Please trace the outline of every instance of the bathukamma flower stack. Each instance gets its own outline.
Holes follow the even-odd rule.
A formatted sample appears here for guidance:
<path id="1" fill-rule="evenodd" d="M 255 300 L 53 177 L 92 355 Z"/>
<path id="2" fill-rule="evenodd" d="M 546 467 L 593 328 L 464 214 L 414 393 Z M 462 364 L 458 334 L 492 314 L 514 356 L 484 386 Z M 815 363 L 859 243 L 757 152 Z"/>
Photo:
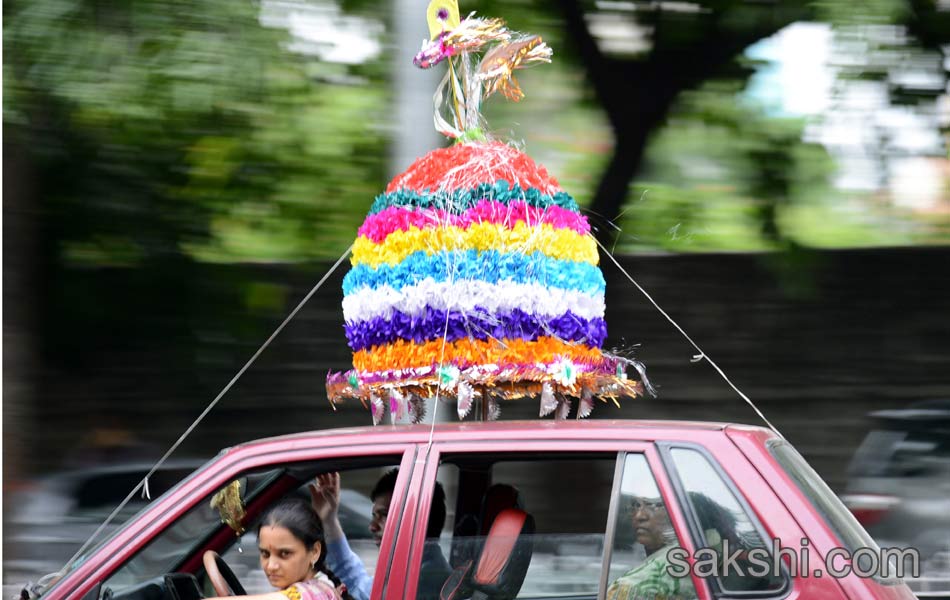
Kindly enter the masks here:
<path id="1" fill-rule="evenodd" d="M 604 315 L 605 280 L 599 268 L 596 243 L 574 199 L 562 190 L 556 180 L 524 153 L 504 143 L 488 141 L 478 125 L 479 115 L 466 112 L 474 88 L 480 98 L 482 83 L 470 60 L 456 69 L 451 58 L 458 54 L 447 40 L 459 38 L 458 30 L 467 32 L 466 48 L 473 48 L 471 32 L 492 31 L 480 39 L 502 42 L 487 53 L 493 60 L 492 73 L 510 72 L 528 57 L 550 57 L 550 51 L 537 36 L 514 41 L 498 19 L 480 25 L 448 13 L 447 23 L 456 23 L 454 30 L 439 29 L 442 9 L 455 3 L 437 0 L 429 15 L 434 41 L 421 52 L 416 63 L 427 68 L 448 57 L 452 75 L 463 81 L 447 85 L 452 91 L 469 90 L 469 97 L 450 101 L 453 123 L 436 117 L 439 130 L 458 141 L 451 147 L 430 152 L 393 179 L 373 204 L 354 242 L 350 272 L 345 276 L 343 308 L 346 336 L 353 353 L 353 370 L 328 376 L 330 402 L 356 397 L 370 407 L 377 423 L 388 410 L 394 420 L 422 420 L 426 398 L 453 400 L 462 419 L 477 405 L 482 418 L 498 418 L 500 400 L 539 396 L 541 416 L 553 413 L 562 419 L 570 413 L 573 399 L 578 399 L 577 417 L 588 416 L 594 400 L 639 394 L 641 382 L 627 378 L 625 367 L 633 362 L 601 352 L 607 331 Z M 499 66 L 498 55 L 514 57 L 507 71 Z M 519 45 L 506 53 L 503 43 Z"/>

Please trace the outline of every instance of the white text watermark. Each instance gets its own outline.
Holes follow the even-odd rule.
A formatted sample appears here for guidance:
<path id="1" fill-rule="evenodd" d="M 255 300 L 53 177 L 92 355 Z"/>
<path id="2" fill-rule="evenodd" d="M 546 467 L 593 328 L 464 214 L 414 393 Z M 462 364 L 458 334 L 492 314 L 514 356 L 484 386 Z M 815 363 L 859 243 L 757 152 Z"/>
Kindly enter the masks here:
<path id="1" fill-rule="evenodd" d="M 846 548 L 836 547 L 829 551 L 822 560 L 813 561 L 809 540 L 802 538 L 800 548 L 783 547 L 777 539 L 772 541 L 772 547 L 740 548 L 731 551 L 729 540 L 724 540 L 715 548 L 703 548 L 696 551 L 691 560 L 689 551 L 681 547 L 673 548 L 667 553 L 668 573 L 674 577 L 684 577 L 692 573 L 699 577 L 781 577 L 784 571 L 796 578 L 805 577 L 825 577 L 844 578 L 852 573 L 863 578 L 888 579 L 919 576 L 920 552 L 914 548 L 859 548 L 853 552 Z"/>

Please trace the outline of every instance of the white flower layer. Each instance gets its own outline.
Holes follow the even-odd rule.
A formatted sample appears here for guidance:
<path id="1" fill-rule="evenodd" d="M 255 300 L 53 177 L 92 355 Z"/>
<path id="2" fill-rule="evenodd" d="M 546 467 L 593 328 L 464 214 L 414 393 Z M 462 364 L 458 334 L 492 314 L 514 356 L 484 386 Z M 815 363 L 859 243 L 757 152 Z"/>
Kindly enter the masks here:
<path id="1" fill-rule="evenodd" d="M 510 283 L 496 284 L 474 280 L 459 280 L 452 282 L 437 282 L 432 279 L 427 279 L 415 285 L 405 287 L 399 290 L 387 285 L 374 289 L 366 287 L 343 298 L 344 319 L 348 324 L 379 317 L 390 318 L 394 309 L 412 315 L 422 315 L 427 306 L 441 310 L 454 310 L 465 314 L 474 313 L 476 306 L 485 309 L 491 314 L 506 313 L 516 308 L 542 317 L 555 317 L 568 311 L 587 319 L 603 317 L 605 309 L 604 296 L 587 294 L 578 291 L 547 287 L 540 284 L 524 284 Z"/>

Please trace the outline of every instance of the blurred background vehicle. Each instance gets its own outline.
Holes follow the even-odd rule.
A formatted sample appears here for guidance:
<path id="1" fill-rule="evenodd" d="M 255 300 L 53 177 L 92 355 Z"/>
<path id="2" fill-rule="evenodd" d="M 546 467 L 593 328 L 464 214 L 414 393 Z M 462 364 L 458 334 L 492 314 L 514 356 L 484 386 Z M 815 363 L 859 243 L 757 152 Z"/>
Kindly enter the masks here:
<path id="1" fill-rule="evenodd" d="M 4 541 L 17 550 L 13 556 L 4 556 L 4 584 L 35 580 L 44 575 L 58 571 L 120 504 L 150 470 L 153 465 L 144 463 L 128 463 L 56 473 L 26 484 L 7 496 L 6 501 L 9 511 L 5 518 Z M 190 474 L 200 465 L 201 461 L 178 460 L 166 463 L 149 478 L 149 498 L 143 494 L 135 496 L 116 516 L 113 522 L 102 531 L 97 539 L 104 539 L 148 504 L 151 498 L 156 498 Z M 4 597 L 8 598 L 20 590 L 4 585 Z"/>
<path id="2" fill-rule="evenodd" d="M 910 547 L 921 551 L 920 578 L 907 578 L 915 592 L 944 591 L 950 589 L 950 399 L 917 402 L 903 409 L 885 410 L 870 413 L 875 424 L 856 452 L 848 469 L 849 478 L 842 499 L 881 547 Z"/>

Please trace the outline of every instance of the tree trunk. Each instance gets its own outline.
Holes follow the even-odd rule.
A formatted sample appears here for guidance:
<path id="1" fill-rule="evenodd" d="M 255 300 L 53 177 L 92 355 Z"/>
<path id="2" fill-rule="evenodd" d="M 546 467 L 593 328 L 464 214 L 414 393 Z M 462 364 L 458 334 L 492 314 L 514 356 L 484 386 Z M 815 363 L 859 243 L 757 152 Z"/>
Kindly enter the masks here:
<path id="1" fill-rule="evenodd" d="M 587 71 L 588 78 L 613 130 L 614 138 L 613 155 L 597 186 L 590 208 L 596 219 L 602 219 L 604 224 L 596 234 L 603 244 L 610 246 L 617 233 L 616 228 L 608 224 L 618 217 L 627 198 L 630 184 L 642 166 L 650 136 L 663 125 L 680 92 L 696 87 L 713 76 L 751 44 L 776 32 L 788 24 L 807 16 L 809 8 L 804 5 L 793 5 L 782 10 L 770 11 L 746 31 L 734 31 L 729 23 L 730 14 L 710 12 L 697 27 L 702 33 L 689 41 L 665 39 L 658 28 L 653 34 L 653 48 L 646 58 L 620 59 L 604 55 L 599 48 L 588 27 L 585 15 L 578 0 L 559 0 L 558 5 L 565 20 L 565 26 Z"/>

